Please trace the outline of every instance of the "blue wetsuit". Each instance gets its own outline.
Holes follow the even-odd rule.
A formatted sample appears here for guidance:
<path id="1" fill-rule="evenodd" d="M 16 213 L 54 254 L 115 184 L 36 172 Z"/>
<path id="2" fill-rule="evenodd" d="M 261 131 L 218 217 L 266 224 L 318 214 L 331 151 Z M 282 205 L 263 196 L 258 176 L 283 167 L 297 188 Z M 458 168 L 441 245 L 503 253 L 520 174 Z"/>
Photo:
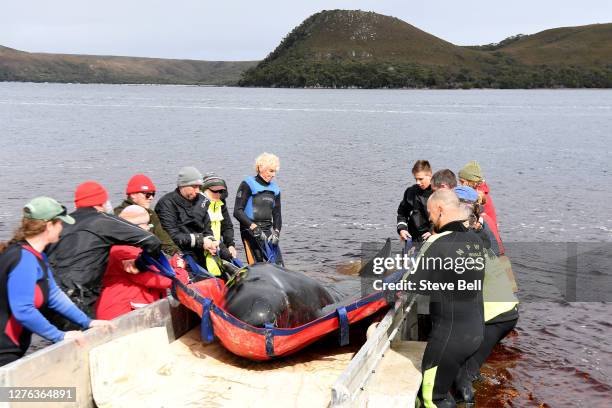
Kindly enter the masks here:
<path id="1" fill-rule="evenodd" d="M 29 346 L 33 332 L 51 341 L 56 342 L 63 340 L 65 333 L 53 325 L 43 316 L 40 309 L 48 308 L 60 314 L 84 328 L 89 328 L 91 319 L 75 306 L 70 300 L 58 287 L 53 277 L 46 255 L 39 253 L 25 243 L 11 245 L 0 257 L 0 326 L 0 364 L 9 362 L 24 355 Z"/>

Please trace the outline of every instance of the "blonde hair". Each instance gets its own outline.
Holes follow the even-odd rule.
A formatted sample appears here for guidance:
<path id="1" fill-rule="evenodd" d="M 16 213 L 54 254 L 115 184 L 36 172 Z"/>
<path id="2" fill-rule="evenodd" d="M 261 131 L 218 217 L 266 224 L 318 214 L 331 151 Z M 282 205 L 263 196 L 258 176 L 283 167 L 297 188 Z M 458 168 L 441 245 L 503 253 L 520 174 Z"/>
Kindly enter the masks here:
<path id="1" fill-rule="evenodd" d="M 487 202 L 487 197 L 484 192 L 480 191 L 477 191 L 478 195 L 477 204 L 484 206 Z"/>
<path id="2" fill-rule="evenodd" d="M 265 167 L 274 168 L 277 172 L 280 168 L 280 162 L 279 158 L 275 155 L 270 153 L 264 152 L 258 156 L 255 160 L 254 168 L 257 173 L 259 173 L 261 168 Z"/>
<path id="3" fill-rule="evenodd" d="M 2 253 L 11 245 L 18 242 L 24 241 L 25 239 L 42 233 L 46 230 L 48 221 L 42 220 L 32 219 L 24 217 L 21 221 L 21 225 L 16 229 L 12 238 L 8 241 L 0 243 L 0 253 Z M 58 220 L 54 220 L 51 222 L 61 222 L 59 219 Z"/>
<path id="4" fill-rule="evenodd" d="M 474 189 L 476 189 L 481 183 L 482 185 L 482 181 L 472 181 L 461 178 L 460 179 L 461 184 L 466 185 Z"/>

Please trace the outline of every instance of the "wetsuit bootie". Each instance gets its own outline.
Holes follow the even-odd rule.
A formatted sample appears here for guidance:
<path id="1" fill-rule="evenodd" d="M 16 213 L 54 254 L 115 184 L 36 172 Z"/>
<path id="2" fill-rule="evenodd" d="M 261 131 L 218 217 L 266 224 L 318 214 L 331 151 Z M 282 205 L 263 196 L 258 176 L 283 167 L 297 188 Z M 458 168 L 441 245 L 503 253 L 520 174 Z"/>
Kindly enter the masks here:
<path id="1" fill-rule="evenodd" d="M 471 384 L 472 383 L 468 383 L 463 385 L 456 388 L 456 396 L 457 394 L 456 403 L 463 403 L 465 407 L 473 407 L 475 402 L 474 390 Z"/>
<path id="2" fill-rule="evenodd" d="M 457 406 L 455 400 L 449 395 L 448 397 L 442 400 L 434 400 L 435 407 L 438 408 L 456 408 Z"/>

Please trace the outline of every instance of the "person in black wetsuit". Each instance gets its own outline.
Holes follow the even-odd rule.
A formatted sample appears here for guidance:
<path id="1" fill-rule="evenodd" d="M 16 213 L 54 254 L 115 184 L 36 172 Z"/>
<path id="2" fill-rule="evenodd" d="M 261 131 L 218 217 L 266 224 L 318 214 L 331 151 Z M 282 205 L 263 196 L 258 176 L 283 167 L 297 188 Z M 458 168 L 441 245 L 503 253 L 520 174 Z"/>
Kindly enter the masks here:
<path id="1" fill-rule="evenodd" d="M 283 261 L 279 246 L 280 231 L 282 227 L 281 204 L 281 192 L 279 187 L 273 180 L 280 167 L 280 162 L 277 156 L 269 153 L 263 153 L 255 160 L 255 168 L 257 175 L 246 178 L 239 186 L 236 196 L 233 215 L 240 222 L 240 230 L 248 263 L 261 262 L 268 259 L 266 252 L 266 245 L 276 251 L 275 263 L 282 265 Z"/>
<path id="2" fill-rule="evenodd" d="M 427 239 L 430 235 L 430 224 L 427 211 L 427 200 L 432 192 L 430 182 L 432 175 L 431 166 L 427 160 L 417 160 L 412 169 L 412 173 L 415 179 L 416 183 L 405 190 L 403 198 L 398 207 L 397 214 L 397 231 L 402 241 L 405 241 L 411 238 L 416 242 L 421 242 Z"/>
<path id="3" fill-rule="evenodd" d="M 425 407 L 455 407 L 455 401 L 451 393 L 451 388 L 459 370 L 466 360 L 477 351 L 483 340 L 484 327 L 483 312 L 482 281 L 484 277 L 484 250 L 482 242 L 478 236 L 464 226 L 465 214 L 455 193 L 449 190 L 441 190 L 432 194 L 428 201 L 428 213 L 436 233 L 424 244 L 417 260 L 415 271 L 408 280 L 415 282 L 419 291 L 430 296 L 429 306 L 432 323 L 432 328 L 422 360 L 423 379 L 421 392 Z M 461 283 L 474 285 L 461 287 Z"/>
<path id="4" fill-rule="evenodd" d="M 496 238 L 485 222 L 481 225 L 478 219 L 478 210 L 473 206 L 477 206 L 478 192 L 469 186 L 457 186 L 455 191 L 461 202 L 472 216 L 469 228 L 478 234 L 485 247 L 485 258 L 486 262 L 483 286 L 484 316 L 485 325 L 483 342 L 479 348 L 461 367 L 455 381 L 455 387 L 458 399 L 467 404 L 474 404 L 474 393 L 472 382 L 478 378 L 481 367 L 491 353 L 496 344 L 509 334 L 517 324 L 519 316 L 518 307 L 519 302 L 513 291 L 514 281 L 508 274 L 506 264 L 499 259 L 500 253 Z"/>

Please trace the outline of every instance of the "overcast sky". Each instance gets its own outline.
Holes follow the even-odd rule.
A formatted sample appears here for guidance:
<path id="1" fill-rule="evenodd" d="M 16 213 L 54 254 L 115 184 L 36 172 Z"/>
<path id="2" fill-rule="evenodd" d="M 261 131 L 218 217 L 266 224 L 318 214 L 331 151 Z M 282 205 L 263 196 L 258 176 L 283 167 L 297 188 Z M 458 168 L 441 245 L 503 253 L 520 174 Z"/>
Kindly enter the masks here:
<path id="1" fill-rule="evenodd" d="M 458 45 L 492 44 L 517 33 L 532 34 L 549 28 L 612 22 L 612 0 L 606 0 L 392 0 L 224 0 L 108 0 L 95 2 L 83 0 L 6 0 L 0 13 L 0 45 L 32 52 L 41 52 L 116 55 L 213 60 L 255 60 L 264 58 L 289 31 L 310 15 L 325 9 L 360 9 L 395 16 L 425 31 Z"/>

